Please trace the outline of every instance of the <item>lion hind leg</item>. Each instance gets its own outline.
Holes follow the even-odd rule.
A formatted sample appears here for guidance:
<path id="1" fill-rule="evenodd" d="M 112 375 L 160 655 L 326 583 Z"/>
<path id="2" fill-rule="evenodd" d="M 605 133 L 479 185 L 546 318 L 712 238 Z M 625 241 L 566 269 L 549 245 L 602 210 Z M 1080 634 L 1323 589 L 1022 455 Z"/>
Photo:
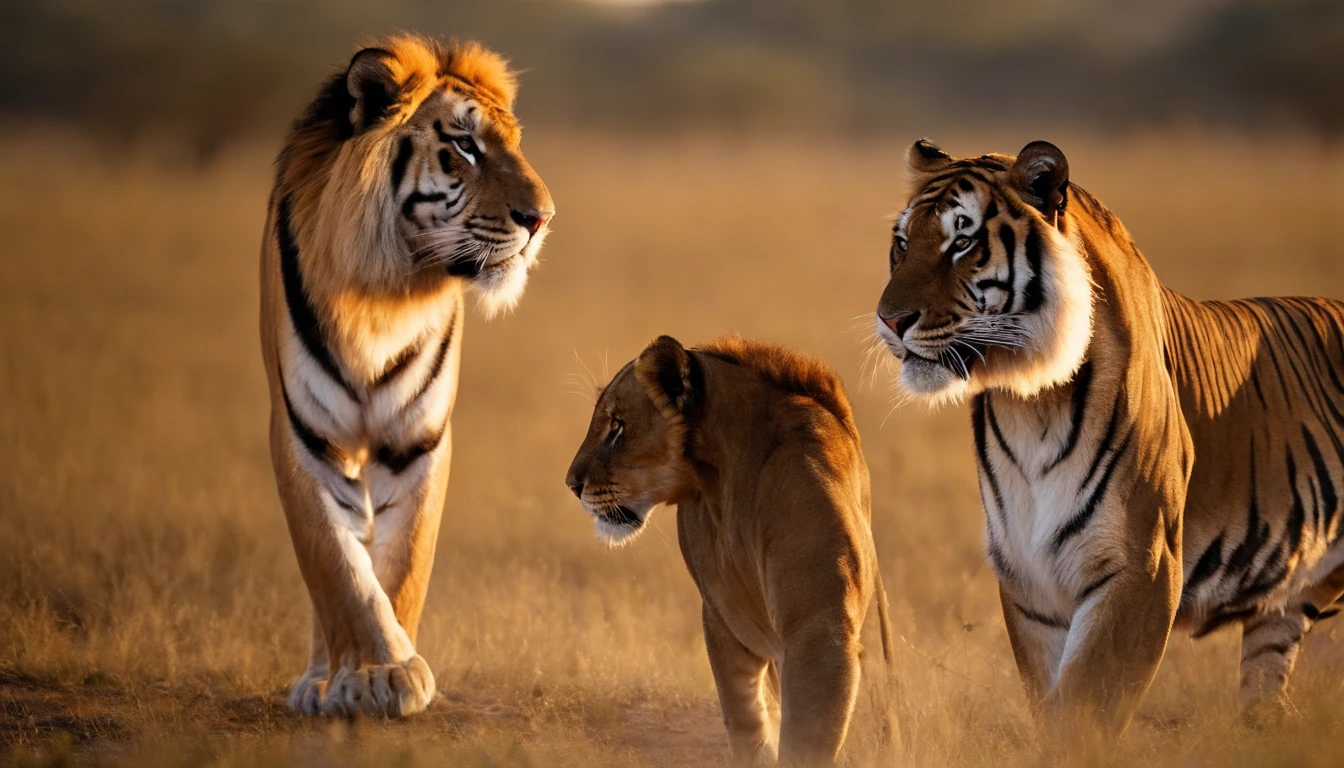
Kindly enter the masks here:
<path id="1" fill-rule="evenodd" d="M 841 618 L 835 621 L 819 621 L 801 628 L 786 640 L 785 660 L 781 668 L 782 710 L 779 752 L 781 763 L 792 765 L 817 765 L 834 763 L 845 740 L 858 693 L 861 663 L 858 639 Z"/>

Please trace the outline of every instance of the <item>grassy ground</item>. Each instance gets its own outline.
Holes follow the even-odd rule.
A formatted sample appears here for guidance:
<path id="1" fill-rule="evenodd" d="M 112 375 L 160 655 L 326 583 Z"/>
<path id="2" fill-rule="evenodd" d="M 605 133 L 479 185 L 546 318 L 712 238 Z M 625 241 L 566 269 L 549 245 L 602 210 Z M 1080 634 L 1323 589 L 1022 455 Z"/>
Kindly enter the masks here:
<path id="1" fill-rule="evenodd" d="M 831 360 L 849 384 L 873 475 L 876 537 L 894 612 L 914 765 L 1001 766 L 1034 764 L 1032 736 L 980 540 L 982 525 L 963 410 L 892 409 L 885 371 L 864 370 L 865 329 L 884 280 L 888 214 L 900 200 L 900 154 L 908 138 L 864 146 L 813 140 L 639 142 L 587 133 L 529 134 L 528 153 L 551 187 L 561 212 L 527 297 L 511 318 L 469 321 L 457 417 L 453 477 L 421 644 L 443 694 L 427 715 L 401 724 L 296 719 L 282 707 L 285 687 L 305 666 L 307 605 L 278 506 L 265 446 L 266 394 L 257 348 L 256 261 L 268 184 L 269 147 L 235 152 L 208 169 L 183 169 L 147 151 L 104 156 L 69 138 L 10 130 L 0 149 L 0 542 L 0 746 L 14 765 L 152 762 L 165 765 L 700 765 L 720 762 L 725 744 L 697 617 L 698 600 L 675 547 L 675 514 L 655 512 L 650 533 L 625 550 L 605 551 L 561 479 L 589 417 L 582 381 L 616 369 L 659 332 L 693 343 L 730 329 L 807 348 Z M 1111 141 L 1052 135 L 1069 153 L 1074 179 L 1114 207 L 1169 285 L 1200 297 L 1285 293 L 1344 295 L 1344 153 L 1301 141 L 1170 135 Z M 1344 645 L 1329 622 L 1311 636 L 1294 687 L 1301 713 L 1281 729 L 1251 734 L 1234 728 L 1237 637 L 1227 632 L 1197 644 L 1178 637 L 1116 761 L 1168 765 L 1336 765 L 1343 760 Z M 937 137 L 953 152 L 1012 151 L 1034 136 Z"/>

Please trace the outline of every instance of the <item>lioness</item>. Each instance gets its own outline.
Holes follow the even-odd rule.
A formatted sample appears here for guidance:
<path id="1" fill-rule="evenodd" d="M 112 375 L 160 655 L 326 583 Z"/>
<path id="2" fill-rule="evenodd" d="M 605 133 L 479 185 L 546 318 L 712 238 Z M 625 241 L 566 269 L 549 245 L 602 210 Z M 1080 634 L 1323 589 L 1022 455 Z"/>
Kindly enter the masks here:
<path id="1" fill-rule="evenodd" d="M 565 481 L 596 521 L 597 535 L 615 546 L 634 538 L 656 504 L 677 505 L 680 548 L 700 592 L 706 645 L 733 754 L 744 761 L 834 762 L 846 736 L 860 679 L 861 629 L 871 600 L 876 596 L 884 660 L 891 670 L 891 640 L 886 601 L 871 537 L 869 476 L 851 411 L 838 377 L 822 363 L 777 346 L 730 337 L 689 351 L 671 337 L 661 336 L 621 370 L 601 392 L 587 433 Z M 888 741 L 897 737 L 894 722 L 887 716 Z M 778 716 L 770 702 L 781 702 Z"/>

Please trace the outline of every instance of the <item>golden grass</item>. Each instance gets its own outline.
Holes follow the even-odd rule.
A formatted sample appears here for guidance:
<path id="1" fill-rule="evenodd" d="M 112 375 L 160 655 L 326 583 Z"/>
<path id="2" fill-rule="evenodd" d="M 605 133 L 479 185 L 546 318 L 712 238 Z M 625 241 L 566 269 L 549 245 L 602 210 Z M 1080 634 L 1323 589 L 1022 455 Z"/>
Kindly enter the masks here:
<path id="1" fill-rule="evenodd" d="M 307 607 L 275 495 L 265 444 L 266 394 L 256 343 L 256 261 L 269 178 L 268 148 L 239 151 L 207 170 L 185 170 L 145 154 L 106 158 L 73 139 L 13 131 L 0 152 L 0 532 L 0 744 L 15 765 L 75 761 L 237 765 L 333 762 L 352 765 L 700 765 L 721 761 L 725 744 L 699 629 L 697 596 L 676 552 L 674 514 L 660 510 L 641 541 L 607 552 L 561 481 L 591 407 L 575 383 L 615 369 L 660 332 L 693 344 L 729 329 L 801 347 L 826 357 L 847 381 L 873 476 L 876 538 L 894 609 L 914 765 L 997 766 L 1034 765 L 1033 741 L 980 539 L 982 524 L 964 411 L 893 408 L 885 371 L 864 375 L 865 327 L 884 280 L 887 222 L 900 193 L 903 136 L 888 144 L 847 145 L 837 140 L 631 140 L 593 134 L 531 132 L 526 145 L 560 207 L 541 267 L 516 315 L 489 323 L 470 318 L 457 416 L 453 476 L 421 645 L 444 694 L 428 714 L 406 723 L 332 723 L 291 717 L 281 706 L 283 690 L 305 665 Z M 1058 135 L 1078 181 L 1114 207 L 1169 285 L 1201 297 L 1283 293 L 1344 295 L 1343 155 L 1293 138 L 1257 141 L 1175 133 L 1111 141 Z M 1113 760 L 1164 765 L 1338 765 L 1344 653 L 1329 622 L 1311 636 L 1294 685 L 1302 714 L 1282 728 L 1255 734 L 1235 728 L 1236 638 L 1228 632 L 1197 644 L 1177 638 L 1137 721 Z M 939 137 L 951 152 L 1013 151 L 1030 136 Z"/>

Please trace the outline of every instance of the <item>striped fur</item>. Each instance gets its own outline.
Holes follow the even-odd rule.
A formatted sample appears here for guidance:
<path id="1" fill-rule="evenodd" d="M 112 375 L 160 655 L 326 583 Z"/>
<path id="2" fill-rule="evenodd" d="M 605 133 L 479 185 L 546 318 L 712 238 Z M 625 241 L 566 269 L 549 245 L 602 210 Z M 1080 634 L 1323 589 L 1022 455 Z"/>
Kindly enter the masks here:
<path id="1" fill-rule="evenodd" d="M 1010 638 L 1031 702 L 1044 719 L 1080 718 L 1113 735 L 1124 729 L 1157 667 L 1173 624 L 1200 636 L 1228 623 L 1243 628 L 1241 700 L 1251 716 L 1281 710 L 1286 682 L 1306 630 L 1334 611 L 1344 589 L 1341 498 L 1344 493 L 1344 304 L 1329 299 L 1291 298 L 1206 302 L 1191 300 L 1163 287 L 1118 219 L 1086 191 L 1068 182 L 1067 162 L 1056 147 L 1037 141 L 1015 158 L 995 155 L 957 161 L 924 141 L 910 152 L 915 189 L 894 233 L 891 279 L 879 304 L 879 331 L 897 356 L 904 356 L 901 382 L 929 397 L 971 396 L 974 442 L 987 521 L 987 552 L 999 579 Z M 1063 322 L 1075 344 L 1054 337 Z"/>
<path id="2" fill-rule="evenodd" d="M 433 674 L 414 648 L 446 489 L 451 446 L 450 419 L 457 391 L 466 286 L 475 289 L 488 310 L 511 305 L 518 298 L 553 211 L 549 193 L 518 150 L 518 128 L 511 112 L 514 80 L 501 58 L 474 44 L 443 45 L 416 37 L 395 37 L 358 52 L 348 68 L 330 78 L 295 125 L 280 155 L 261 257 L 261 341 L 272 401 L 270 443 L 277 484 L 300 566 L 315 610 L 310 665 L 291 691 L 291 707 L 312 714 L 409 715 L 426 707 L 434 692 Z"/>

